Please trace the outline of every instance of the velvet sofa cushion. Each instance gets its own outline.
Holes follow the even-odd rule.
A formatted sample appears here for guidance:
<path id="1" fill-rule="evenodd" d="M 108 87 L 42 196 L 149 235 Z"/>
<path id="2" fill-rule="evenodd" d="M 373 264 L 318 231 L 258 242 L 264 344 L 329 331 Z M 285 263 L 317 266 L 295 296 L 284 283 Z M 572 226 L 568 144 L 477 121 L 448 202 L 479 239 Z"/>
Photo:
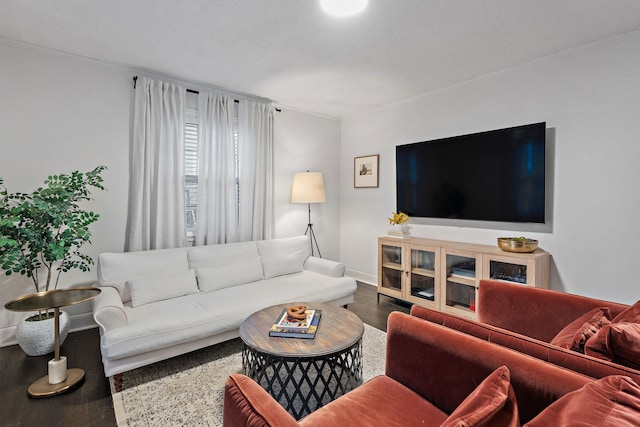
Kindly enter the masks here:
<path id="1" fill-rule="evenodd" d="M 549 406 L 537 416 L 524 426 L 526 427 L 573 426 L 626 427 L 638 426 L 640 421 L 640 386 L 628 377 L 622 376 L 609 376 L 588 384 L 577 390 L 565 395 Z"/>
<path id="2" fill-rule="evenodd" d="M 637 301 L 636 303 L 615 317 L 612 322 L 614 323 L 627 322 L 640 323 L 640 301 Z"/>
<path id="3" fill-rule="evenodd" d="M 636 369 L 640 369 L 640 323 L 620 322 L 622 323 L 613 323 L 602 328 L 598 333 L 588 340 L 585 346 L 585 354 L 631 367 Z"/>
<path id="4" fill-rule="evenodd" d="M 440 427 L 520 427 L 516 397 L 510 382 L 510 372 L 506 366 L 501 366 L 486 378 L 454 411 Z"/>
<path id="5" fill-rule="evenodd" d="M 414 305 L 411 310 L 411 315 L 422 318 L 429 321 L 482 339 L 520 352 L 554 364 L 559 365 L 594 378 L 600 378 L 611 375 L 624 375 L 632 377 L 636 382 L 640 382 L 640 370 L 555 346 L 549 343 L 507 330 L 459 316 Z"/>
<path id="6" fill-rule="evenodd" d="M 597 307 L 608 307 L 614 317 L 630 307 L 626 305 L 562 292 L 508 283 L 502 281 L 483 279 L 479 284 L 477 311 L 479 321 L 540 340 L 548 343 L 567 325 L 585 313 Z"/>
<path id="7" fill-rule="evenodd" d="M 611 322 L 610 310 L 606 307 L 599 307 L 589 311 L 567 325 L 552 339 L 550 343 L 557 346 L 571 350 L 580 352 L 584 352 L 584 346 L 587 340 L 597 333 L 601 328 Z"/>
<path id="8" fill-rule="evenodd" d="M 517 397 L 520 421 L 526 423 L 559 397 L 584 385 L 590 378 L 577 373 L 520 353 L 516 351 L 475 338 L 463 332 L 399 312 L 392 312 L 388 319 L 386 375 L 410 388 L 449 414 L 453 412 L 467 396 L 473 392 L 477 385 L 499 367 L 505 365 L 509 367 L 512 386 Z M 560 351 L 576 355 L 572 352 L 545 344 Z"/>
<path id="9" fill-rule="evenodd" d="M 306 427 L 348 426 L 355 427 L 383 426 L 389 427 L 424 426 L 439 426 L 447 419 L 447 414 L 412 390 L 404 385 L 386 376 L 378 376 L 308 415 L 300 421 L 300 425 Z"/>

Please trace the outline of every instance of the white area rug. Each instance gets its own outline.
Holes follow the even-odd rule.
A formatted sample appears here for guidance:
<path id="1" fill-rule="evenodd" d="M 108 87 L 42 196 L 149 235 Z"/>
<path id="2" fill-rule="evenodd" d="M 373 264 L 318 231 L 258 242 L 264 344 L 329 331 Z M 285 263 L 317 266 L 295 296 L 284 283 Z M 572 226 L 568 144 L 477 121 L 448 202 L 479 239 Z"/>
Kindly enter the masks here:
<path id="1" fill-rule="evenodd" d="M 240 338 L 124 373 L 123 388 L 122 392 L 114 393 L 113 378 L 110 378 L 115 415 L 119 426 L 222 426 L 222 417 L 224 384 L 231 373 L 240 372 L 242 364 L 241 357 L 242 342 Z M 366 324 L 363 340 L 363 382 L 384 372 L 386 345 L 386 333 Z"/>

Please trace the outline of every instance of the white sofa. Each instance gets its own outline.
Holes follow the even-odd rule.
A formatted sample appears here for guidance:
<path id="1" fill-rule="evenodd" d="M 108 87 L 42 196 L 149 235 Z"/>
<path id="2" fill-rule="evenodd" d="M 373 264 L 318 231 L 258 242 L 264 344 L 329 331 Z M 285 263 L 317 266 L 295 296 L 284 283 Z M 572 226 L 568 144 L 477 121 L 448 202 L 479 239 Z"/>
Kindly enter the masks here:
<path id="1" fill-rule="evenodd" d="M 94 319 L 99 326 L 101 338 L 100 344 L 105 375 L 110 376 L 237 337 L 242 321 L 253 312 L 275 304 L 308 301 L 346 305 L 352 302 L 356 287 L 355 280 L 344 276 L 344 264 L 311 256 L 308 236 L 298 237 L 216 245 L 124 253 L 104 253 L 100 255 L 97 268 L 98 285 L 103 291 L 92 301 Z"/>

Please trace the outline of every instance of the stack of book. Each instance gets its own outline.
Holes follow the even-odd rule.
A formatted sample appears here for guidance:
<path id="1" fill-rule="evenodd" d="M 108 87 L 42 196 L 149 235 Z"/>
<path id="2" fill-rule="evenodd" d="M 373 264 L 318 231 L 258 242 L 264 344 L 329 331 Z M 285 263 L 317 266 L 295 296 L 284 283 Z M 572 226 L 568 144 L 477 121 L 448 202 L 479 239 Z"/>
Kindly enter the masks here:
<path id="1" fill-rule="evenodd" d="M 315 310 L 309 309 L 304 313 L 307 315 L 306 319 L 300 320 L 288 316 L 285 308 L 269 331 L 269 336 L 276 337 L 311 339 L 315 338 L 316 333 L 322 312 L 322 310 Z"/>
<path id="2" fill-rule="evenodd" d="M 403 231 L 397 230 L 389 230 L 388 229 L 387 234 L 393 237 L 407 238 L 411 237 L 410 233 L 407 231 L 401 230 Z"/>

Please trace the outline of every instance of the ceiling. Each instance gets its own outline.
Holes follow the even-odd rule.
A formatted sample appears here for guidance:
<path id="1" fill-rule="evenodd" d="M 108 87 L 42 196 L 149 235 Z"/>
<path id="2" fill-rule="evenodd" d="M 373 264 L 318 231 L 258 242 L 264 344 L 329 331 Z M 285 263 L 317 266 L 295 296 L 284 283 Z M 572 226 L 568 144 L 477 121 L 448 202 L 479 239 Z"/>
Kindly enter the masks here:
<path id="1" fill-rule="evenodd" d="M 183 80 L 212 85 L 231 91 L 268 98 L 280 105 L 334 117 L 342 117 L 433 91 L 587 44 L 640 29 L 640 0 L 371 0 L 363 14 L 348 18 L 335 18 L 323 13 L 317 0 L 3 0 L 0 9 L 0 38 L 48 48 L 123 66 L 153 71 Z"/>

